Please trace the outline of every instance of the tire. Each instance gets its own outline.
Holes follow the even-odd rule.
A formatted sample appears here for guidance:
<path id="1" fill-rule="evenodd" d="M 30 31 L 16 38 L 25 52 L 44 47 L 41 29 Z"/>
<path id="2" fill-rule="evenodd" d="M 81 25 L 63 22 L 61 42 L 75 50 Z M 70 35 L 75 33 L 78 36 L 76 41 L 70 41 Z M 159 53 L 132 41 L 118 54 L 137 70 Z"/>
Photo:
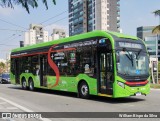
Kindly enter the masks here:
<path id="1" fill-rule="evenodd" d="M 0 80 L 0 84 L 3 84 L 3 82 L 4 81 Z"/>
<path id="2" fill-rule="evenodd" d="M 25 90 L 27 89 L 27 85 L 26 80 L 24 77 L 22 80 L 22 89 Z"/>
<path id="3" fill-rule="evenodd" d="M 88 99 L 89 97 L 89 88 L 86 82 L 84 81 L 80 83 L 79 88 L 79 92 L 78 92 L 80 97 L 84 99 Z"/>
<path id="4" fill-rule="evenodd" d="M 34 83 L 32 79 L 29 79 L 29 90 L 33 91 L 34 89 Z"/>

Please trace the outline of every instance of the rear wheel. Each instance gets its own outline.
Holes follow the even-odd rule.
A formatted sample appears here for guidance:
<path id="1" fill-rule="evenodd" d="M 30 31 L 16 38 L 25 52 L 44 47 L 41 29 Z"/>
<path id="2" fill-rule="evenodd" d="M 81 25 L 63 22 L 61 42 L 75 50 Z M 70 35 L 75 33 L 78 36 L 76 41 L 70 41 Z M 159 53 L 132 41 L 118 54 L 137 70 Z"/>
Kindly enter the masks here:
<path id="1" fill-rule="evenodd" d="M 34 83 L 32 79 L 29 79 L 29 90 L 33 91 L 34 89 Z"/>
<path id="2" fill-rule="evenodd" d="M 27 89 L 27 85 L 26 80 L 24 77 L 22 80 L 22 89 L 25 90 Z"/>
<path id="3" fill-rule="evenodd" d="M 79 95 L 80 97 L 85 99 L 89 98 L 89 88 L 86 82 L 85 83 L 84 81 L 80 83 L 79 88 Z"/>

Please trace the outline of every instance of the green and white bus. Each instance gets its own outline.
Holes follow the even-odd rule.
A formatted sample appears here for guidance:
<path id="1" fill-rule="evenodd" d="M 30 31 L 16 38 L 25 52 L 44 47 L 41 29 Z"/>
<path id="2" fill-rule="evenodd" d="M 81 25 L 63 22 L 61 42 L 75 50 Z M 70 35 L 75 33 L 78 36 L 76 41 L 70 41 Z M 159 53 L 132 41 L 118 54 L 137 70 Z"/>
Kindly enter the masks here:
<path id="1" fill-rule="evenodd" d="M 87 98 L 91 95 L 103 96 L 115 98 L 122 97 L 134 96 L 145 95 L 149 94 L 150 90 L 149 60 L 149 57 L 145 45 L 143 41 L 136 37 L 131 36 L 118 33 L 114 32 L 98 31 L 94 31 L 92 32 L 86 33 L 70 37 L 38 44 L 33 45 L 15 49 L 11 51 L 11 70 L 10 75 L 12 84 L 16 84 L 21 85 L 23 89 L 27 89 L 34 90 L 34 88 L 40 88 L 47 89 L 64 91 L 77 93 L 81 98 Z"/>

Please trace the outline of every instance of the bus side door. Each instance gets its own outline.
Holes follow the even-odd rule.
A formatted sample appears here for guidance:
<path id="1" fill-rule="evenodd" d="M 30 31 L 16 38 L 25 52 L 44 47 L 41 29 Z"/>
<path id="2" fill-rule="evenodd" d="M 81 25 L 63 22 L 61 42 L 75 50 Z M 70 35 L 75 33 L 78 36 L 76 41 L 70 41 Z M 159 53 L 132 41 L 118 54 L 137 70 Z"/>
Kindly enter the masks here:
<path id="1" fill-rule="evenodd" d="M 113 93 L 112 86 L 113 88 L 113 65 L 112 52 L 108 50 L 106 46 L 99 46 L 97 49 L 98 66 L 98 82 L 99 92 L 103 94 L 105 94 L 112 95 Z"/>

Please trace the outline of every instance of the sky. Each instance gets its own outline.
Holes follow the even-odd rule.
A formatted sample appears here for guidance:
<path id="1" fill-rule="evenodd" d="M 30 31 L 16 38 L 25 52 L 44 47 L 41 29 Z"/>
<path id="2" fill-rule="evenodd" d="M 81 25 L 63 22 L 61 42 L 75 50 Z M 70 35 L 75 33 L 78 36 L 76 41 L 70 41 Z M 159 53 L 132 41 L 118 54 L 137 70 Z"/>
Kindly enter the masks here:
<path id="1" fill-rule="evenodd" d="M 8 8 L 4 8 L 0 6 L 0 59 L 6 59 L 6 58 L 8 54 L 11 50 L 12 49 L 19 47 L 19 41 L 23 41 L 24 39 L 24 32 L 28 30 L 29 28 L 29 24 L 33 23 L 37 24 L 41 24 L 43 25 L 45 30 L 49 31 L 49 33 L 51 33 L 53 28 L 62 28 L 68 31 L 68 0 L 56 0 L 57 4 L 55 5 L 49 1 L 48 0 L 49 8 L 47 11 L 43 3 L 41 1 L 43 0 L 39 0 L 39 7 L 34 9 L 30 8 L 30 14 L 28 14 L 26 10 L 19 5 L 14 5 L 14 9 Z M 158 25 L 159 20 L 157 16 L 156 18 L 152 12 L 158 9 L 160 9 L 160 0 L 120 0 L 120 29 L 121 28 L 123 33 L 136 36 L 136 28 L 142 26 L 151 26 Z"/>

